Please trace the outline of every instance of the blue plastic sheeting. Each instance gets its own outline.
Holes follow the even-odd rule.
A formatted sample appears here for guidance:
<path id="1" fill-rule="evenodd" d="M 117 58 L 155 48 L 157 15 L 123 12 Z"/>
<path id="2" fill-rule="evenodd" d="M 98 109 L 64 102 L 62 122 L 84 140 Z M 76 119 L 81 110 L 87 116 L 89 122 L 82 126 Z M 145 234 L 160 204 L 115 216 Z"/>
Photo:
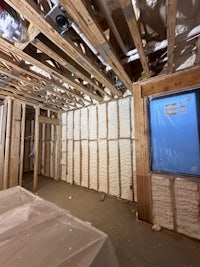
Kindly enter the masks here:
<path id="1" fill-rule="evenodd" d="M 171 172 L 176 173 L 194 175 L 200 175 L 200 151 L 198 117 L 198 93 L 193 92 L 161 98 L 154 99 L 150 101 L 150 117 L 151 137 L 152 159 L 152 170 L 155 171 Z"/>

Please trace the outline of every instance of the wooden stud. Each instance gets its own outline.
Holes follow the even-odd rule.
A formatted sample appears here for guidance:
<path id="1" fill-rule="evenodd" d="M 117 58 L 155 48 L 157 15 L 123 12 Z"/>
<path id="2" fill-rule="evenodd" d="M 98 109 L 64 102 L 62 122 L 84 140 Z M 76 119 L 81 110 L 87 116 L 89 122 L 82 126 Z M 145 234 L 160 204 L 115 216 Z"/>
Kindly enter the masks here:
<path id="1" fill-rule="evenodd" d="M 36 107 L 35 110 L 35 136 L 34 153 L 35 156 L 34 161 L 34 175 L 33 186 L 33 190 L 36 191 L 38 186 L 38 173 L 39 157 L 39 116 L 40 112 L 38 107 Z"/>
<path id="2" fill-rule="evenodd" d="M 21 129 L 21 140 L 20 157 L 20 162 L 19 179 L 19 185 L 22 186 L 22 182 L 23 170 L 24 152 L 24 145 L 25 139 L 24 141 L 25 133 L 25 123 L 26 109 L 26 105 L 24 102 L 22 105 L 22 112 Z"/>
<path id="3" fill-rule="evenodd" d="M 110 165 L 109 160 L 109 147 L 108 132 L 108 104 L 106 101 L 106 137 L 107 145 L 106 143 L 107 149 L 107 191 L 108 195 L 110 193 L 110 189 L 109 176 L 109 163 Z"/>
<path id="4" fill-rule="evenodd" d="M 55 138 L 57 139 L 53 142 L 56 142 L 55 147 L 55 180 L 58 181 L 60 180 L 61 168 L 61 162 L 60 164 L 61 160 L 60 161 L 61 157 L 61 122 L 59 125 L 55 126 L 56 128 L 56 133 Z M 58 117 L 59 122 L 61 119 L 61 115 L 59 112 Z"/>
<path id="5" fill-rule="evenodd" d="M 141 86 L 138 84 L 134 86 L 134 109 L 135 125 L 136 147 L 136 165 L 137 187 L 138 209 L 138 219 L 148 222 L 152 223 L 152 215 L 151 190 L 150 177 L 149 142 L 149 135 L 147 119 L 147 104 L 146 99 L 143 99 L 141 93 Z"/>
<path id="6" fill-rule="evenodd" d="M 119 181 L 119 197 L 121 197 L 121 168 L 120 153 L 120 126 L 119 111 L 119 101 L 116 102 L 117 108 L 117 128 L 118 134 L 117 132 L 118 136 L 117 138 L 118 150 L 118 175 L 119 179 L 118 177 Z"/>
<path id="7" fill-rule="evenodd" d="M 130 122 L 130 137 L 131 153 L 131 169 L 132 185 L 132 192 L 133 202 L 135 198 L 134 193 L 134 180 L 133 165 L 133 144 L 132 133 L 134 130 L 132 127 L 131 118 L 133 121 L 134 117 L 133 119 L 131 115 L 132 114 L 131 109 L 131 98 L 129 98 L 129 106 Z"/>
<path id="8" fill-rule="evenodd" d="M 97 143 L 97 191 L 99 191 L 99 138 L 98 123 L 98 108 L 96 105 L 96 129 L 97 137 L 96 135 L 97 141 L 96 139 Z"/>
<path id="9" fill-rule="evenodd" d="M 7 115 L 6 130 L 6 134 L 5 149 L 5 153 L 4 170 L 3 186 L 3 190 L 4 189 L 8 188 L 8 184 L 9 168 L 10 149 L 10 145 L 11 131 L 11 127 L 12 109 L 12 100 L 10 99 L 8 99 L 7 104 Z"/>

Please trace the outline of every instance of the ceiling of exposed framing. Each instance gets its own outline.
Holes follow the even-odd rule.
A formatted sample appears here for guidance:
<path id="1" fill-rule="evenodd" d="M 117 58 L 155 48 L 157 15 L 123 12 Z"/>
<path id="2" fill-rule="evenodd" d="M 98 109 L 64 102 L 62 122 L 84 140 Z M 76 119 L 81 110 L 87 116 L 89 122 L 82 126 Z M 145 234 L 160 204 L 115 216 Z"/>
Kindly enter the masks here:
<path id="1" fill-rule="evenodd" d="M 200 63 L 200 1 L 196 0 L 186 1 L 168 0 L 75 0 L 52 0 L 5 0 L 11 6 L 28 21 L 28 33 L 23 43 L 11 43 L 1 38 L 0 55 L 0 96 L 9 95 L 33 103 L 38 103 L 45 107 L 65 110 L 77 108 L 94 103 L 125 96 L 131 92 L 133 82 L 142 81 L 154 76 L 171 73 Z M 66 17 L 70 27 L 65 29 L 58 26 L 55 18 L 60 14 Z"/>

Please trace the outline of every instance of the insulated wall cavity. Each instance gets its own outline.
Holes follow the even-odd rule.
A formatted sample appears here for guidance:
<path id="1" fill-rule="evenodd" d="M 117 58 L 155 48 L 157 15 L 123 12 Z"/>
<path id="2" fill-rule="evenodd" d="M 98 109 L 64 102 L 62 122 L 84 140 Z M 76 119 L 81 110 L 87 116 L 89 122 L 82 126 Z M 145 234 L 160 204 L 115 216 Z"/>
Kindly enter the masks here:
<path id="1" fill-rule="evenodd" d="M 64 148 L 62 151 L 62 177 L 65 177 L 64 171 L 67 173 L 66 177 L 67 182 L 77 184 L 85 187 L 129 200 L 133 200 L 133 196 L 135 191 L 133 184 L 135 169 L 133 155 L 134 157 L 134 143 L 132 129 L 133 125 L 131 121 L 133 116 L 132 97 L 113 101 L 83 108 L 79 110 L 71 111 L 67 112 L 63 120 L 63 138 L 66 131 L 66 156 Z M 64 163 L 66 159 L 66 170 Z"/>
<path id="2" fill-rule="evenodd" d="M 162 227 L 169 229 L 188 236 L 193 238 L 200 239 L 200 215 L 199 211 L 200 195 L 200 182 L 198 178 L 194 179 L 187 177 L 182 178 L 174 176 L 166 175 L 162 176 L 161 174 L 159 175 L 153 174 L 151 177 L 152 186 L 153 216 L 153 223 L 158 224 Z"/>
<path id="3" fill-rule="evenodd" d="M 99 191 L 101 192 L 108 193 L 108 159 L 107 146 L 107 142 L 106 140 L 102 140 L 100 141 L 99 142 Z"/>
<path id="4" fill-rule="evenodd" d="M 86 187 L 88 187 L 89 168 L 89 158 L 88 160 L 89 152 L 89 144 L 88 140 L 85 140 L 81 141 L 82 160 L 82 167 L 81 165 L 82 170 L 81 185 L 81 186 Z"/>
<path id="5" fill-rule="evenodd" d="M 170 178 L 154 175 L 152 177 L 152 191 L 153 211 L 153 218 L 154 224 L 157 224 L 161 226 L 169 229 L 173 229 L 174 228 L 173 219 L 172 202 L 172 198 L 170 186 Z"/>

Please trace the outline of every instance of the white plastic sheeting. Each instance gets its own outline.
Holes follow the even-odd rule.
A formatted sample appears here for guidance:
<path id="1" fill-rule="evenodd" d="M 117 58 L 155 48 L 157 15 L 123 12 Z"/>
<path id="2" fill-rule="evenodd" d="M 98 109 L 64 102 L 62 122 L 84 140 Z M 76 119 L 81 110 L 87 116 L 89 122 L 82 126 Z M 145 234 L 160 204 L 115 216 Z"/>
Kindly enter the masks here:
<path id="1" fill-rule="evenodd" d="M 1 242 L 0 257 L 1 266 L 11 267 L 32 266 L 36 267 L 43 266 L 53 267 L 56 266 L 67 266 L 71 267 L 80 266 L 84 267 L 87 266 L 95 267 L 99 266 L 110 267 L 118 267 L 119 265 L 111 243 L 107 235 L 93 227 L 89 224 L 80 220 L 73 216 L 67 211 L 62 209 L 55 205 L 31 193 L 20 187 L 14 187 L 0 192 L 0 238 Z"/>

